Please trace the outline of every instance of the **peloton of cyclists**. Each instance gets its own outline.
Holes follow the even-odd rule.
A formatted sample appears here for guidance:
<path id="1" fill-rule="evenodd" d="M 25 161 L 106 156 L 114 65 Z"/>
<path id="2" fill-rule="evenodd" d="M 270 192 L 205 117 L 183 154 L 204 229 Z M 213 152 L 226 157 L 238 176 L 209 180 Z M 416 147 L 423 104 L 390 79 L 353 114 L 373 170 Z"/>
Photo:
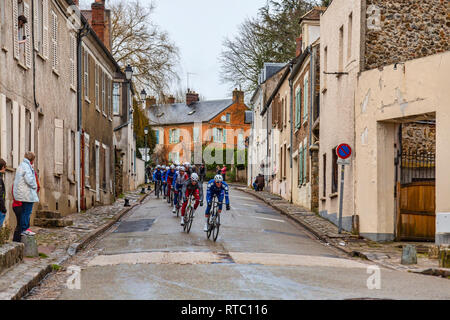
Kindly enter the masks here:
<path id="1" fill-rule="evenodd" d="M 175 193 L 174 200 L 174 206 L 172 212 L 176 214 L 176 208 L 178 205 L 178 203 L 182 201 L 182 197 L 181 193 L 183 186 L 184 183 L 189 180 L 189 176 L 187 175 L 186 170 L 184 166 L 180 166 L 179 170 L 175 175 L 173 181 L 173 188 Z"/>

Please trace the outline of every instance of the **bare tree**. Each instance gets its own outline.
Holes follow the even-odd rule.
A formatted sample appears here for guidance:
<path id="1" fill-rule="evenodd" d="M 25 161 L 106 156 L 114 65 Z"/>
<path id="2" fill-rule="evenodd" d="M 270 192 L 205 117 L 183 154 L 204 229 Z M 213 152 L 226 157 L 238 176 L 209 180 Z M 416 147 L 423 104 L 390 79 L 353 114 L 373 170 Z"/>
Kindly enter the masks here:
<path id="1" fill-rule="evenodd" d="M 267 4 L 259 10 L 257 17 L 246 19 L 241 25 L 237 35 L 233 38 L 228 38 L 224 40 L 223 45 L 224 48 L 219 59 L 221 64 L 221 80 L 225 83 L 230 83 L 230 87 L 236 87 L 241 86 L 244 91 L 249 92 L 253 91 L 258 85 L 258 78 L 265 62 L 275 62 L 286 63 L 295 57 L 296 45 L 296 39 L 301 33 L 299 22 L 300 17 L 317 4 L 317 0 L 268 0 Z"/>
<path id="2" fill-rule="evenodd" d="M 145 88 L 156 94 L 167 89 L 169 85 L 174 79 L 179 79 L 175 70 L 179 60 L 179 50 L 175 44 L 169 39 L 168 33 L 162 30 L 151 20 L 151 16 L 155 8 L 153 4 L 146 6 L 141 4 L 140 0 L 115 0 L 108 3 L 111 10 L 112 38 L 112 54 L 119 64 L 123 69 L 129 64 L 133 67 L 135 84 L 140 88 Z"/>

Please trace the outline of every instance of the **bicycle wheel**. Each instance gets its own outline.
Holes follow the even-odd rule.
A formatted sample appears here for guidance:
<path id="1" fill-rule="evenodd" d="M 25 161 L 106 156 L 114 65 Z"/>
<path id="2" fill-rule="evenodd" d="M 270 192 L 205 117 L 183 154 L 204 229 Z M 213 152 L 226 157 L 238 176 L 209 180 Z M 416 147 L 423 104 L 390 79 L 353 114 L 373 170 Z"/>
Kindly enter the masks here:
<path id="1" fill-rule="evenodd" d="M 217 214 L 215 218 L 214 224 L 214 228 L 212 232 L 213 232 L 213 239 L 215 243 L 217 240 L 220 228 L 220 214 Z"/>
<path id="2" fill-rule="evenodd" d="M 210 239 L 212 232 L 212 227 L 213 229 L 212 222 L 212 214 L 208 219 L 208 224 L 207 239 Z"/>
<path id="3" fill-rule="evenodd" d="M 188 221 L 187 226 L 187 233 L 189 233 L 191 229 L 194 217 L 193 216 L 193 207 L 189 207 Z"/>
<path id="4" fill-rule="evenodd" d="M 155 191 L 157 199 L 159 199 L 159 184 L 160 183 L 156 182 Z"/>

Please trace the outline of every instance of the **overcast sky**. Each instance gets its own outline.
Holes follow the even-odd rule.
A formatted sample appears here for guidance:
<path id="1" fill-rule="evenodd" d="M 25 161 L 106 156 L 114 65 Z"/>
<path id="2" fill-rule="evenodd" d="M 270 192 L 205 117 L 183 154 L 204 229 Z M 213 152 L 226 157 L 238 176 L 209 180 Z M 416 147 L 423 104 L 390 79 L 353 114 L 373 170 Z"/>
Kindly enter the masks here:
<path id="1" fill-rule="evenodd" d="M 252 17 L 256 15 L 260 7 L 264 6 L 267 0 L 140 0 L 144 3 L 152 3 L 157 7 L 152 18 L 161 28 L 169 33 L 171 39 L 179 48 L 181 57 L 179 74 L 181 81 L 180 85 L 187 89 L 187 72 L 195 74 L 190 75 L 189 87 L 199 93 L 204 98 L 210 100 L 228 98 L 232 95 L 229 84 L 220 84 L 220 72 L 219 57 L 222 50 L 222 43 L 225 37 L 231 37 L 237 33 L 238 26 L 248 17 Z M 89 6 L 95 0 L 80 0 L 81 7 Z"/>
<path id="2" fill-rule="evenodd" d="M 189 86 L 208 100 L 226 98 L 231 97 L 230 84 L 220 84 L 220 65 L 218 59 L 221 52 L 223 39 L 227 36 L 232 36 L 236 34 L 239 25 L 248 17 L 256 16 L 259 8 L 265 4 L 267 0 L 152 0 L 156 6 L 154 17 L 155 22 L 163 29 L 169 32 L 171 39 L 180 47 L 181 62 L 180 78 L 185 89 L 187 85 L 187 72 L 195 74 L 189 76 Z M 143 0 L 150 4 L 151 0 Z"/>

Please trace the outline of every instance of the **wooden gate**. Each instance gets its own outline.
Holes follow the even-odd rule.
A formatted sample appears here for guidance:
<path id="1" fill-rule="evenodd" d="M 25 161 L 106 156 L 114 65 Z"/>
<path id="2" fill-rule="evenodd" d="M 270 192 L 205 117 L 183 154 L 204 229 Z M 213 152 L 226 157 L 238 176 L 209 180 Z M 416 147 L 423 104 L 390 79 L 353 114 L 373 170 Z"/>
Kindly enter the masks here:
<path id="1" fill-rule="evenodd" d="M 398 240 L 409 241 L 434 241 L 435 239 L 435 177 L 435 154 L 429 153 L 423 153 L 419 154 L 413 153 L 403 153 L 401 161 L 401 181 L 398 187 L 400 196 L 397 226 L 397 236 Z"/>

